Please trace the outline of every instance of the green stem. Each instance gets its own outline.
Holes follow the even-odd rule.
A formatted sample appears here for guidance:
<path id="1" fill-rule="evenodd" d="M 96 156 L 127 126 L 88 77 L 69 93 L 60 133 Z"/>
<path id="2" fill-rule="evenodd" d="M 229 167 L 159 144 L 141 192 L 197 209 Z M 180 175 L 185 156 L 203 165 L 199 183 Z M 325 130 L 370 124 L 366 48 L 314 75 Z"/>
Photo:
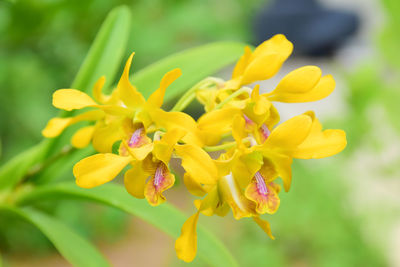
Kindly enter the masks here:
<path id="1" fill-rule="evenodd" d="M 221 144 L 223 145 L 211 146 L 206 146 L 202 148 L 207 152 L 212 152 L 228 149 L 233 147 L 236 146 L 236 142 L 228 142 L 230 143 Z"/>
<path id="2" fill-rule="evenodd" d="M 249 93 L 249 88 L 245 87 L 242 87 L 242 88 L 236 91 L 230 95 L 217 105 L 213 110 L 215 110 L 219 109 L 229 102 L 230 101 L 236 97 L 242 94 L 243 93 Z"/>
<path id="3" fill-rule="evenodd" d="M 195 98 L 195 94 L 197 90 L 212 86 L 222 82 L 222 80 L 213 77 L 209 77 L 201 81 L 196 84 L 185 93 L 177 102 L 171 110 L 172 111 L 181 111 L 185 109 Z"/>

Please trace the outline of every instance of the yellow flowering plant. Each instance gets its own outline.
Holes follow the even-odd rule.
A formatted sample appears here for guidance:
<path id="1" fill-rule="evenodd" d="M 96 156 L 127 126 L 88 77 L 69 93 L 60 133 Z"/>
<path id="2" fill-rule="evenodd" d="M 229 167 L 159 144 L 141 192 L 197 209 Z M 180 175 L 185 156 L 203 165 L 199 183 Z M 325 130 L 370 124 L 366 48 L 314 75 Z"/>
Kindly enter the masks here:
<path id="1" fill-rule="evenodd" d="M 53 106 L 67 112 L 50 120 L 42 132 L 49 140 L 36 150 L 32 150 L 34 161 L 18 159 L 0 174 L 0 187 L 4 176 L 10 173 L 19 162 L 26 162 L 26 170 L 32 174 L 17 175 L 16 182 L 6 187 L 2 198 L 15 205 L 25 205 L 36 199 L 53 196 L 58 193 L 102 202 L 142 217 L 177 237 L 178 231 L 165 228 L 158 216 L 173 208 L 167 204 L 163 193 L 174 186 L 176 180 L 181 178 L 189 194 L 199 198 L 194 201 L 194 207 L 197 211 L 184 222 L 175 246 L 177 257 L 189 263 L 195 258 L 197 251 L 197 224 L 200 214 L 226 216 L 231 209 L 235 219 L 251 218 L 270 238 L 274 239 L 269 222 L 261 217 L 265 214 L 274 214 L 280 206 L 281 183 L 286 193 L 290 188 L 292 177 L 291 166 L 293 159 L 324 158 L 338 153 L 346 147 L 346 136 L 342 130 L 324 129 L 312 110 L 281 123 L 279 113 L 273 102 L 294 103 L 316 101 L 328 96 L 334 90 L 335 82 L 331 75 L 322 76 L 321 70 L 315 66 L 306 66 L 295 70 L 286 75 L 274 89 L 269 91 L 258 83 L 275 75 L 292 52 L 294 46 L 282 35 L 278 34 L 252 50 L 249 46 L 226 44 L 206 47 L 196 56 L 201 57 L 211 52 L 220 57 L 220 67 L 227 65 L 234 59 L 238 59 L 230 81 L 208 76 L 216 71 L 215 66 L 209 67 L 193 60 L 194 53 L 187 52 L 187 58 L 173 57 L 163 61 L 157 66 L 141 72 L 130 77 L 130 70 L 134 52 L 127 60 L 123 72 L 116 85 L 110 94 L 103 93 L 107 77 L 100 75 L 94 70 L 89 80 L 98 79 L 93 86 L 92 97 L 76 85 L 71 89 L 59 89 L 53 95 Z M 66 135 L 74 149 L 93 148 L 97 153 L 88 155 L 83 153 L 81 160 L 74 162 L 73 171 L 78 188 L 74 185 L 32 188 L 28 178 L 39 177 L 46 164 L 39 165 L 39 170 L 31 169 L 37 161 L 49 156 L 48 151 L 55 147 L 56 141 L 65 140 Z M 199 252 L 213 264 L 217 265 L 218 256 L 225 266 L 236 265 L 234 258 L 216 241 L 205 237 L 207 248 L 201 247 Z M 13 206 L 2 209 L 10 211 L 30 221 L 49 235 L 43 224 L 43 216 L 31 211 L 17 210 Z M 80 261 L 79 252 L 65 252 L 62 242 L 53 236 L 53 242 L 63 255 L 74 264 L 85 266 L 85 262 Z M 205 112 L 197 121 L 183 111 L 195 99 L 203 105 Z M 171 101 L 170 87 L 182 95 L 171 110 L 163 109 L 164 100 Z M 182 175 L 175 175 L 169 162 L 179 158 L 184 171 Z M 68 127 L 84 121 L 88 122 L 71 136 L 64 132 Z M 122 173 L 125 190 L 107 183 L 115 178 Z M 185 77 L 186 68 L 194 73 L 199 70 L 208 70 L 207 75 Z M 92 250 L 92 256 L 103 265 L 102 257 Z M 99 38 L 111 37 L 111 33 L 106 31 Z M 184 79 L 178 90 L 174 87 L 180 80 Z M 84 248 L 90 246 L 78 237 Z M 147 77 L 147 88 L 136 86 L 144 84 Z M 216 60 L 210 56 L 210 63 Z M 123 194 L 126 189 L 130 196 Z M 98 53 L 93 53 L 95 59 Z"/>

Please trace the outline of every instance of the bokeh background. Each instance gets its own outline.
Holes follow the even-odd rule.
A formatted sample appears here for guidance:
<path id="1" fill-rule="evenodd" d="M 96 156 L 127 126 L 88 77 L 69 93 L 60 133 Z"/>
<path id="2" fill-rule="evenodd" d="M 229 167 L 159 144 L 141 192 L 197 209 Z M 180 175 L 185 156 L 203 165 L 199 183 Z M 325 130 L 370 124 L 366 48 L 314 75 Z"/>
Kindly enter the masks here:
<path id="1" fill-rule="evenodd" d="M 331 96 L 315 103 L 299 104 L 277 104 L 283 120 L 311 109 L 315 111 L 326 127 L 346 129 L 349 144 L 344 153 L 322 160 L 297 161 L 294 167 L 294 181 L 290 192 L 281 194 L 281 207 L 275 215 L 269 217 L 276 240 L 271 242 L 254 223 L 233 220 L 232 215 L 225 218 L 201 218 L 200 222 L 222 239 L 243 266 L 400 266 L 400 51 L 400 0 L 326 0 L 322 1 L 302 0 L 202 0 L 137 0 L 133 1 L 67 0 L 0 0 L 0 164 L 42 139 L 40 132 L 50 117 L 56 116 L 57 110 L 51 106 L 51 93 L 60 88 L 67 88 L 77 71 L 106 14 L 115 6 L 122 4 L 129 6 L 133 15 L 130 38 L 126 55 L 136 50 L 134 71 L 182 49 L 220 40 L 235 40 L 255 45 L 279 32 L 285 32 L 296 48 L 295 53 L 287 62 L 276 77 L 260 85 L 263 90 L 270 90 L 287 72 L 304 65 L 317 65 L 326 73 L 334 74 L 338 86 Z M 88 204 L 83 206 L 71 201 L 61 201 L 53 212 L 80 233 L 93 241 L 115 266 L 179 266 L 184 264 L 176 259 L 173 240 L 160 231 L 135 218 L 113 209 Z M 55 251 L 47 240 L 31 225 L 0 218 L 0 248 L 5 266 L 69 266 Z M 183 184 L 178 184 L 167 197 L 176 205 L 190 214 L 193 208 L 191 198 L 184 193 Z M 233 66 L 217 74 L 228 79 Z M 199 258 L 192 265 L 205 266 Z"/>

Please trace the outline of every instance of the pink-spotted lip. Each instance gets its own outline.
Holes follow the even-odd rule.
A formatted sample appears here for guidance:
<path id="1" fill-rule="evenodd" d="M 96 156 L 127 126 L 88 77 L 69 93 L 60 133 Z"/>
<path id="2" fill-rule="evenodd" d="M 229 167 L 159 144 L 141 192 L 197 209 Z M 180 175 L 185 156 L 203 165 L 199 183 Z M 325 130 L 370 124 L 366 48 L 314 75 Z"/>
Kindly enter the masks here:
<path id="1" fill-rule="evenodd" d="M 264 177 L 258 172 L 255 175 L 257 190 L 260 194 L 266 196 L 268 193 L 268 189 L 265 183 Z"/>
<path id="2" fill-rule="evenodd" d="M 136 130 L 134 132 L 131 136 L 128 143 L 129 147 L 134 148 L 140 146 L 142 139 L 142 135 L 144 131 L 144 130 L 143 126 L 142 128 L 139 128 Z"/>

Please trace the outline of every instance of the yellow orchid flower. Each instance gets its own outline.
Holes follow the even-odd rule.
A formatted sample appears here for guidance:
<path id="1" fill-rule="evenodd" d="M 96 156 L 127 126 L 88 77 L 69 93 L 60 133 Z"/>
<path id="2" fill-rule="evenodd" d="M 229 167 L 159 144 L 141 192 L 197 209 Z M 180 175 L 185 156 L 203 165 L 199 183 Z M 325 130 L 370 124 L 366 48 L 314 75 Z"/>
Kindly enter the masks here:
<path id="1" fill-rule="evenodd" d="M 247 199 L 231 171 L 232 166 L 235 165 L 238 158 L 236 154 L 230 155 L 222 155 L 219 160 L 212 160 L 207 153 L 195 146 L 188 145 L 180 146 L 178 145 L 176 149 L 177 155 L 183 158 L 182 165 L 187 172 L 185 175 L 190 178 L 189 182 L 185 181 L 186 185 L 191 192 L 201 192 L 201 194 L 208 194 L 201 200 L 196 200 L 195 203 L 198 211 L 187 220 L 182 227 L 181 236 L 176 240 L 175 247 L 178 257 L 184 261 L 189 262 L 193 260 L 196 254 L 197 246 L 197 239 L 196 228 L 200 213 L 209 216 L 215 215 L 224 216 L 229 212 L 230 207 L 235 218 L 238 219 L 250 217 L 273 239 L 273 238 L 268 222 L 261 219 L 258 212 L 255 204 L 251 200 Z M 197 164 L 201 159 L 201 165 Z"/>
<path id="2" fill-rule="evenodd" d="M 207 112 L 215 108 L 216 105 L 222 101 L 233 92 L 244 86 L 258 81 L 270 79 L 272 77 L 278 72 L 285 60 L 289 57 L 293 50 L 293 44 L 287 40 L 285 36 L 281 34 L 278 34 L 261 44 L 252 52 L 250 47 L 246 46 L 244 54 L 237 63 L 233 71 L 231 79 L 220 85 L 215 88 L 200 90 L 196 93 L 198 101 L 203 104 Z"/>
<path id="3" fill-rule="evenodd" d="M 74 166 L 73 171 L 78 186 L 85 188 L 91 188 L 103 184 L 112 180 L 127 166 L 131 163 L 131 168 L 125 173 L 124 180 L 127 191 L 132 195 L 138 198 L 146 198 L 150 205 L 155 206 L 160 204 L 165 201 L 165 197 L 161 193 L 173 186 L 175 179 L 174 175 L 170 172 L 168 166 L 175 144 L 184 136 L 185 132 L 179 129 L 172 130 L 164 134 L 161 139 L 150 142 L 144 132 L 144 128 L 140 127 L 135 129 L 128 143 L 124 141 L 125 149 L 120 148 L 120 155 L 109 153 L 100 153 L 86 158 L 80 161 Z"/>
<path id="4" fill-rule="evenodd" d="M 111 152 L 113 144 L 117 141 L 121 140 L 126 134 L 123 129 L 122 125 L 127 117 L 135 122 L 143 124 L 147 131 L 153 131 L 157 128 L 162 128 L 168 131 L 174 128 L 184 129 L 189 132 L 185 137 L 185 142 L 192 142 L 200 145 L 203 143 L 195 121 L 188 115 L 181 112 L 166 112 L 161 109 L 166 88 L 181 75 L 180 69 L 175 69 L 165 74 L 160 83 L 160 87 L 146 100 L 129 81 L 129 71 L 134 54 L 133 52 L 127 61 L 122 75 L 116 88 L 110 96 L 102 95 L 101 89 L 105 81 L 104 76 L 94 85 L 93 94 L 100 105 L 88 95 L 76 89 L 65 89 L 57 90 L 53 95 L 53 105 L 58 108 L 66 110 L 82 109 L 90 106 L 100 109 L 86 112 L 71 118 L 55 118 L 49 121 L 46 127 L 43 131 L 43 135 L 47 137 L 56 137 L 67 127 L 75 123 L 85 120 L 92 120 L 98 122 L 93 126 L 85 127 L 77 131 L 72 138 L 72 143 L 76 148 L 81 148 L 87 145 L 92 141 L 94 148 L 99 152 Z"/>

